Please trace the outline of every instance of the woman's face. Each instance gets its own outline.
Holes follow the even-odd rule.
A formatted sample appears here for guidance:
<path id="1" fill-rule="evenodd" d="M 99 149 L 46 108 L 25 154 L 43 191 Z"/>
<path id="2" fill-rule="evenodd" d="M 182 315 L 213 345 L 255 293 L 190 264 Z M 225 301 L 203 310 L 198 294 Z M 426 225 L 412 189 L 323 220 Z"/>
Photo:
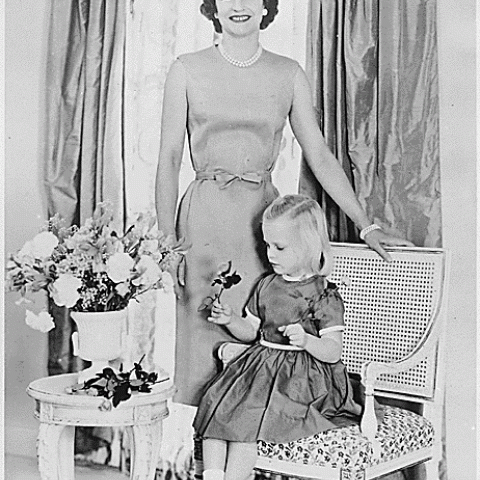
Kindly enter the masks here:
<path id="1" fill-rule="evenodd" d="M 256 32 L 260 30 L 260 24 L 262 20 L 264 4 L 263 6 L 263 0 L 216 0 L 217 13 L 218 19 L 222 27 L 223 33 L 227 33 L 233 36 L 245 36 Z"/>

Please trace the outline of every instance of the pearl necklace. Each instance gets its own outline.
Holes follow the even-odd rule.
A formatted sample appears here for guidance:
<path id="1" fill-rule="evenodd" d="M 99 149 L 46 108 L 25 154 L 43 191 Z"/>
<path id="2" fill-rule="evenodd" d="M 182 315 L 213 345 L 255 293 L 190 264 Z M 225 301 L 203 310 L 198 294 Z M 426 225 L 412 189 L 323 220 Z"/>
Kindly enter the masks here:
<path id="1" fill-rule="evenodd" d="M 231 64 L 237 67 L 244 68 L 248 67 L 254 64 L 260 57 L 263 51 L 261 44 L 255 54 L 249 59 L 245 61 L 240 61 L 233 58 L 226 52 L 222 44 L 220 42 L 217 46 L 223 58 Z"/>

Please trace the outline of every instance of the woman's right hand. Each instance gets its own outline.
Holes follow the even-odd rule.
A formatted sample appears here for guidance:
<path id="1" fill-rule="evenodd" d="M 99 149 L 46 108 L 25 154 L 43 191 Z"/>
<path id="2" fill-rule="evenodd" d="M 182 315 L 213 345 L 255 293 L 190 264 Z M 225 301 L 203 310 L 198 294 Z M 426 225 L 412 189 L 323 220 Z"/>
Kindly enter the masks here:
<path id="1" fill-rule="evenodd" d="M 414 247 L 415 245 L 411 242 L 405 239 L 387 234 L 380 229 L 369 232 L 367 235 L 366 234 L 364 241 L 370 248 L 374 250 L 387 262 L 391 261 L 391 257 L 389 253 L 384 250 L 383 246 L 395 246 Z"/>

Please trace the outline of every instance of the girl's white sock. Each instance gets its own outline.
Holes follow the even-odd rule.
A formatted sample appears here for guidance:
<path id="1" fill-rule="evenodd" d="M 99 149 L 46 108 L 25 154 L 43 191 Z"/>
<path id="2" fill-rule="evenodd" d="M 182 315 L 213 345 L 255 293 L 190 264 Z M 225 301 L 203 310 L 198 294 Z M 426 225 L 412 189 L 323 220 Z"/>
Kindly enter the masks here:
<path id="1" fill-rule="evenodd" d="M 222 470 L 218 469 L 211 469 L 207 470 L 204 470 L 203 475 L 203 480 L 224 480 L 224 473 Z"/>

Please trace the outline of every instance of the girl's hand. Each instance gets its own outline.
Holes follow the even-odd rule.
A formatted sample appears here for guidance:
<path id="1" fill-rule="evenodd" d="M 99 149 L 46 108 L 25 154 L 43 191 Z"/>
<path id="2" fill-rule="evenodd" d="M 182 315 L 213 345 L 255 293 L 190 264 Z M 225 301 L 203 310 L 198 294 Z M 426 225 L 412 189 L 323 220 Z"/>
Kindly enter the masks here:
<path id="1" fill-rule="evenodd" d="M 381 230 L 373 230 L 365 236 L 365 242 L 369 247 L 377 252 L 383 259 L 387 261 L 391 261 L 391 257 L 384 249 L 381 245 L 392 246 L 402 246 L 413 247 L 414 245 L 413 243 L 407 240 L 387 234 Z"/>
<path id="2" fill-rule="evenodd" d="M 290 344 L 301 348 L 305 348 L 308 338 L 307 334 L 304 329 L 300 324 L 296 323 L 297 324 L 292 324 L 284 326 L 281 326 L 277 329 L 281 332 L 283 332 L 283 335 L 289 337 Z"/>
<path id="3" fill-rule="evenodd" d="M 213 302 L 211 309 L 211 316 L 207 318 L 208 321 L 216 324 L 225 326 L 229 324 L 232 320 L 232 312 L 233 314 L 232 308 L 228 305 L 223 305 L 218 302 Z"/>

